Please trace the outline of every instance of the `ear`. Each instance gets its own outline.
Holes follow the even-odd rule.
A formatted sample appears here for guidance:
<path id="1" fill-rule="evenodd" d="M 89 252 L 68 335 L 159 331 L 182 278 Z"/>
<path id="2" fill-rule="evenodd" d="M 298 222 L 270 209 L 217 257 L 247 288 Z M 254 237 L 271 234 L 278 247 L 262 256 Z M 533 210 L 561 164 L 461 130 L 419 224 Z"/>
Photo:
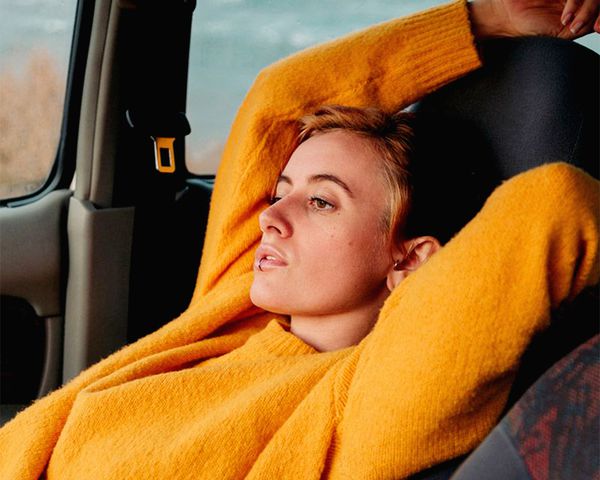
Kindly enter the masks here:
<path id="1" fill-rule="evenodd" d="M 429 236 L 423 236 L 410 239 L 403 242 L 402 245 L 393 249 L 393 261 L 388 274 L 386 281 L 388 289 L 391 291 L 403 280 L 411 273 L 416 270 L 422 265 L 436 252 L 441 248 L 440 242 L 436 238 Z"/>

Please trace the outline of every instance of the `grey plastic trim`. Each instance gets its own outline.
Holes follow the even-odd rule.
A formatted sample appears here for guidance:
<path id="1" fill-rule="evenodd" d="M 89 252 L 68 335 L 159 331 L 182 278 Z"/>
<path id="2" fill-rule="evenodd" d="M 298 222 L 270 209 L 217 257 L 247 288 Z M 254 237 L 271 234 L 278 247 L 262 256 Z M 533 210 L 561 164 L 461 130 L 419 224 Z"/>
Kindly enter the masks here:
<path id="1" fill-rule="evenodd" d="M 451 478 L 453 480 L 532 480 L 523 462 L 516 449 L 505 430 L 504 421 L 493 430 L 472 454 L 468 457 Z"/>
<path id="2" fill-rule="evenodd" d="M 61 266 L 63 256 L 61 250 L 61 232 L 64 222 L 68 200 L 73 193 L 69 190 L 57 190 L 32 203 L 12 208 L 6 207 L 0 208 L 0 294 L 23 298 L 31 304 L 38 316 L 47 317 L 61 315 Z"/>
<path id="3" fill-rule="evenodd" d="M 120 26 L 123 15 L 136 8 L 135 3 L 127 0 L 96 0 L 94 17 L 84 83 L 77 154 L 77 184 L 74 197 L 89 201 L 100 207 L 108 208 L 113 206 L 113 194 L 118 130 L 117 126 L 124 121 L 124 108 L 121 102 L 119 71 L 120 59 L 123 39 L 120 35 Z"/>
<path id="4" fill-rule="evenodd" d="M 63 332 L 63 316 L 44 318 L 45 322 L 46 338 L 44 366 L 40 386 L 38 391 L 37 398 L 41 398 L 61 385 L 60 379 L 62 354 Z"/>
<path id="5" fill-rule="evenodd" d="M 77 151 L 77 164 L 76 168 L 77 182 L 75 193 L 75 197 L 92 201 L 100 206 L 110 206 L 110 198 L 93 198 L 92 192 L 95 181 L 94 177 L 98 175 L 99 166 L 94 166 L 94 157 L 99 146 L 104 149 L 111 150 L 111 146 L 100 132 L 103 122 L 99 115 L 100 105 L 106 101 L 105 97 L 100 101 L 101 91 L 106 91 L 105 83 L 110 81 L 112 71 L 110 59 L 105 58 L 105 54 L 110 55 L 110 48 L 107 54 L 106 47 L 109 30 L 115 27 L 110 24 L 113 0 L 97 0 L 95 5 L 94 18 L 87 61 L 83 92 Z M 112 161 L 102 162 L 112 171 L 113 167 Z"/>
<path id="6" fill-rule="evenodd" d="M 89 202 L 71 198 L 68 222 L 70 265 L 67 293 L 65 321 L 63 376 L 64 381 L 71 379 L 81 371 L 122 346 L 126 343 L 127 333 L 130 259 L 133 230 L 134 207 L 103 209 L 98 209 Z"/>

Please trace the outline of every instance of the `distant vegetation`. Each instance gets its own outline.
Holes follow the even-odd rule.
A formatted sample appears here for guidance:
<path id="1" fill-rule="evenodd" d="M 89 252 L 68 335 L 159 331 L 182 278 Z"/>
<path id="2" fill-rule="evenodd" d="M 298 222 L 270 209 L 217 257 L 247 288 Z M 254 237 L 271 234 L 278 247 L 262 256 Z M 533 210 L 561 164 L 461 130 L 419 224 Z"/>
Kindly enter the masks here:
<path id="1" fill-rule="evenodd" d="M 0 76 L 0 198 L 20 196 L 36 189 L 45 181 L 55 157 L 60 130 L 66 75 L 57 68 L 57 63 L 50 53 L 44 50 L 34 50 L 28 55 L 26 60 L 19 65 L 3 61 Z"/>
<path id="2" fill-rule="evenodd" d="M 30 52 L 22 62 L 8 62 L 3 59 L 0 65 L 0 198 L 8 198 L 17 197 L 35 191 L 46 180 L 56 156 L 62 119 L 66 74 L 63 69 L 58 67 L 55 58 L 46 50 L 38 49 Z M 217 142 L 201 150 L 188 147 L 187 156 L 188 168 L 193 171 L 206 172 L 216 172 L 223 146 Z"/>

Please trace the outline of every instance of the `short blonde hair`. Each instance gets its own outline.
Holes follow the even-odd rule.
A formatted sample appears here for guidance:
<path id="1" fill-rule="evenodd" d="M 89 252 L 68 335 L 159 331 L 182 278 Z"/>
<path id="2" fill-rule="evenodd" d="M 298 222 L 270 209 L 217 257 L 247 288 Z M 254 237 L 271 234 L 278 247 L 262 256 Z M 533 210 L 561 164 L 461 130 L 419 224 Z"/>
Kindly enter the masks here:
<path id="1" fill-rule="evenodd" d="M 389 114 L 376 107 L 361 108 L 335 105 L 321 107 L 312 114 L 304 116 L 299 120 L 300 124 L 299 143 L 303 142 L 314 135 L 334 130 L 344 130 L 369 140 L 382 161 L 381 166 L 389 196 L 388 208 L 383 217 L 384 228 L 396 239 L 400 240 L 403 235 L 411 202 L 412 192 L 409 167 L 414 147 L 414 114 L 403 112 Z"/>

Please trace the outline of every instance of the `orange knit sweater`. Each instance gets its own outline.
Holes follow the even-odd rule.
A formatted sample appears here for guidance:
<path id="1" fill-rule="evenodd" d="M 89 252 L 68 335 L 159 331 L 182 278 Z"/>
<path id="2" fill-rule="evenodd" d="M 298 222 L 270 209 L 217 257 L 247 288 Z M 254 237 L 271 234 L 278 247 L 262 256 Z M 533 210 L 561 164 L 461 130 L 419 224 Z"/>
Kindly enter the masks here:
<path id="1" fill-rule="evenodd" d="M 285 320 L 252 307 L 248 295 L 252 274 L 252 254 L 260 237 L 256 217 L 294 143 L 294 119 L 323 102 L 356 105 L 377 104 L 389 110 L 398 108 L 479 65 L 463 3 L 457 2 L 408 19 L 392 21 L 286 59 L 262 72 L 240 110 L 227 145 L 215 188 L 203 261 L 194 298 L 188 310 L 168 325 L 88 369 L 66 386 L 39 401 L 0 430 L 0 479 L 36 479 L 46 470 L 48 479 L 233 478 L 272 479 L 400 478 L 472 449 L 494 424 L 503 407 L 517 363 L 532 335 L 547 325 L 550 309 L 575 296 L 582 288 L 598 282 L 598 182 L 566 164 L 551 164 L 515 177 L 497 189 L 474 220 L 390 295 L 372 332 L 357 346 L 320 354 L 287 331 Z"/>

